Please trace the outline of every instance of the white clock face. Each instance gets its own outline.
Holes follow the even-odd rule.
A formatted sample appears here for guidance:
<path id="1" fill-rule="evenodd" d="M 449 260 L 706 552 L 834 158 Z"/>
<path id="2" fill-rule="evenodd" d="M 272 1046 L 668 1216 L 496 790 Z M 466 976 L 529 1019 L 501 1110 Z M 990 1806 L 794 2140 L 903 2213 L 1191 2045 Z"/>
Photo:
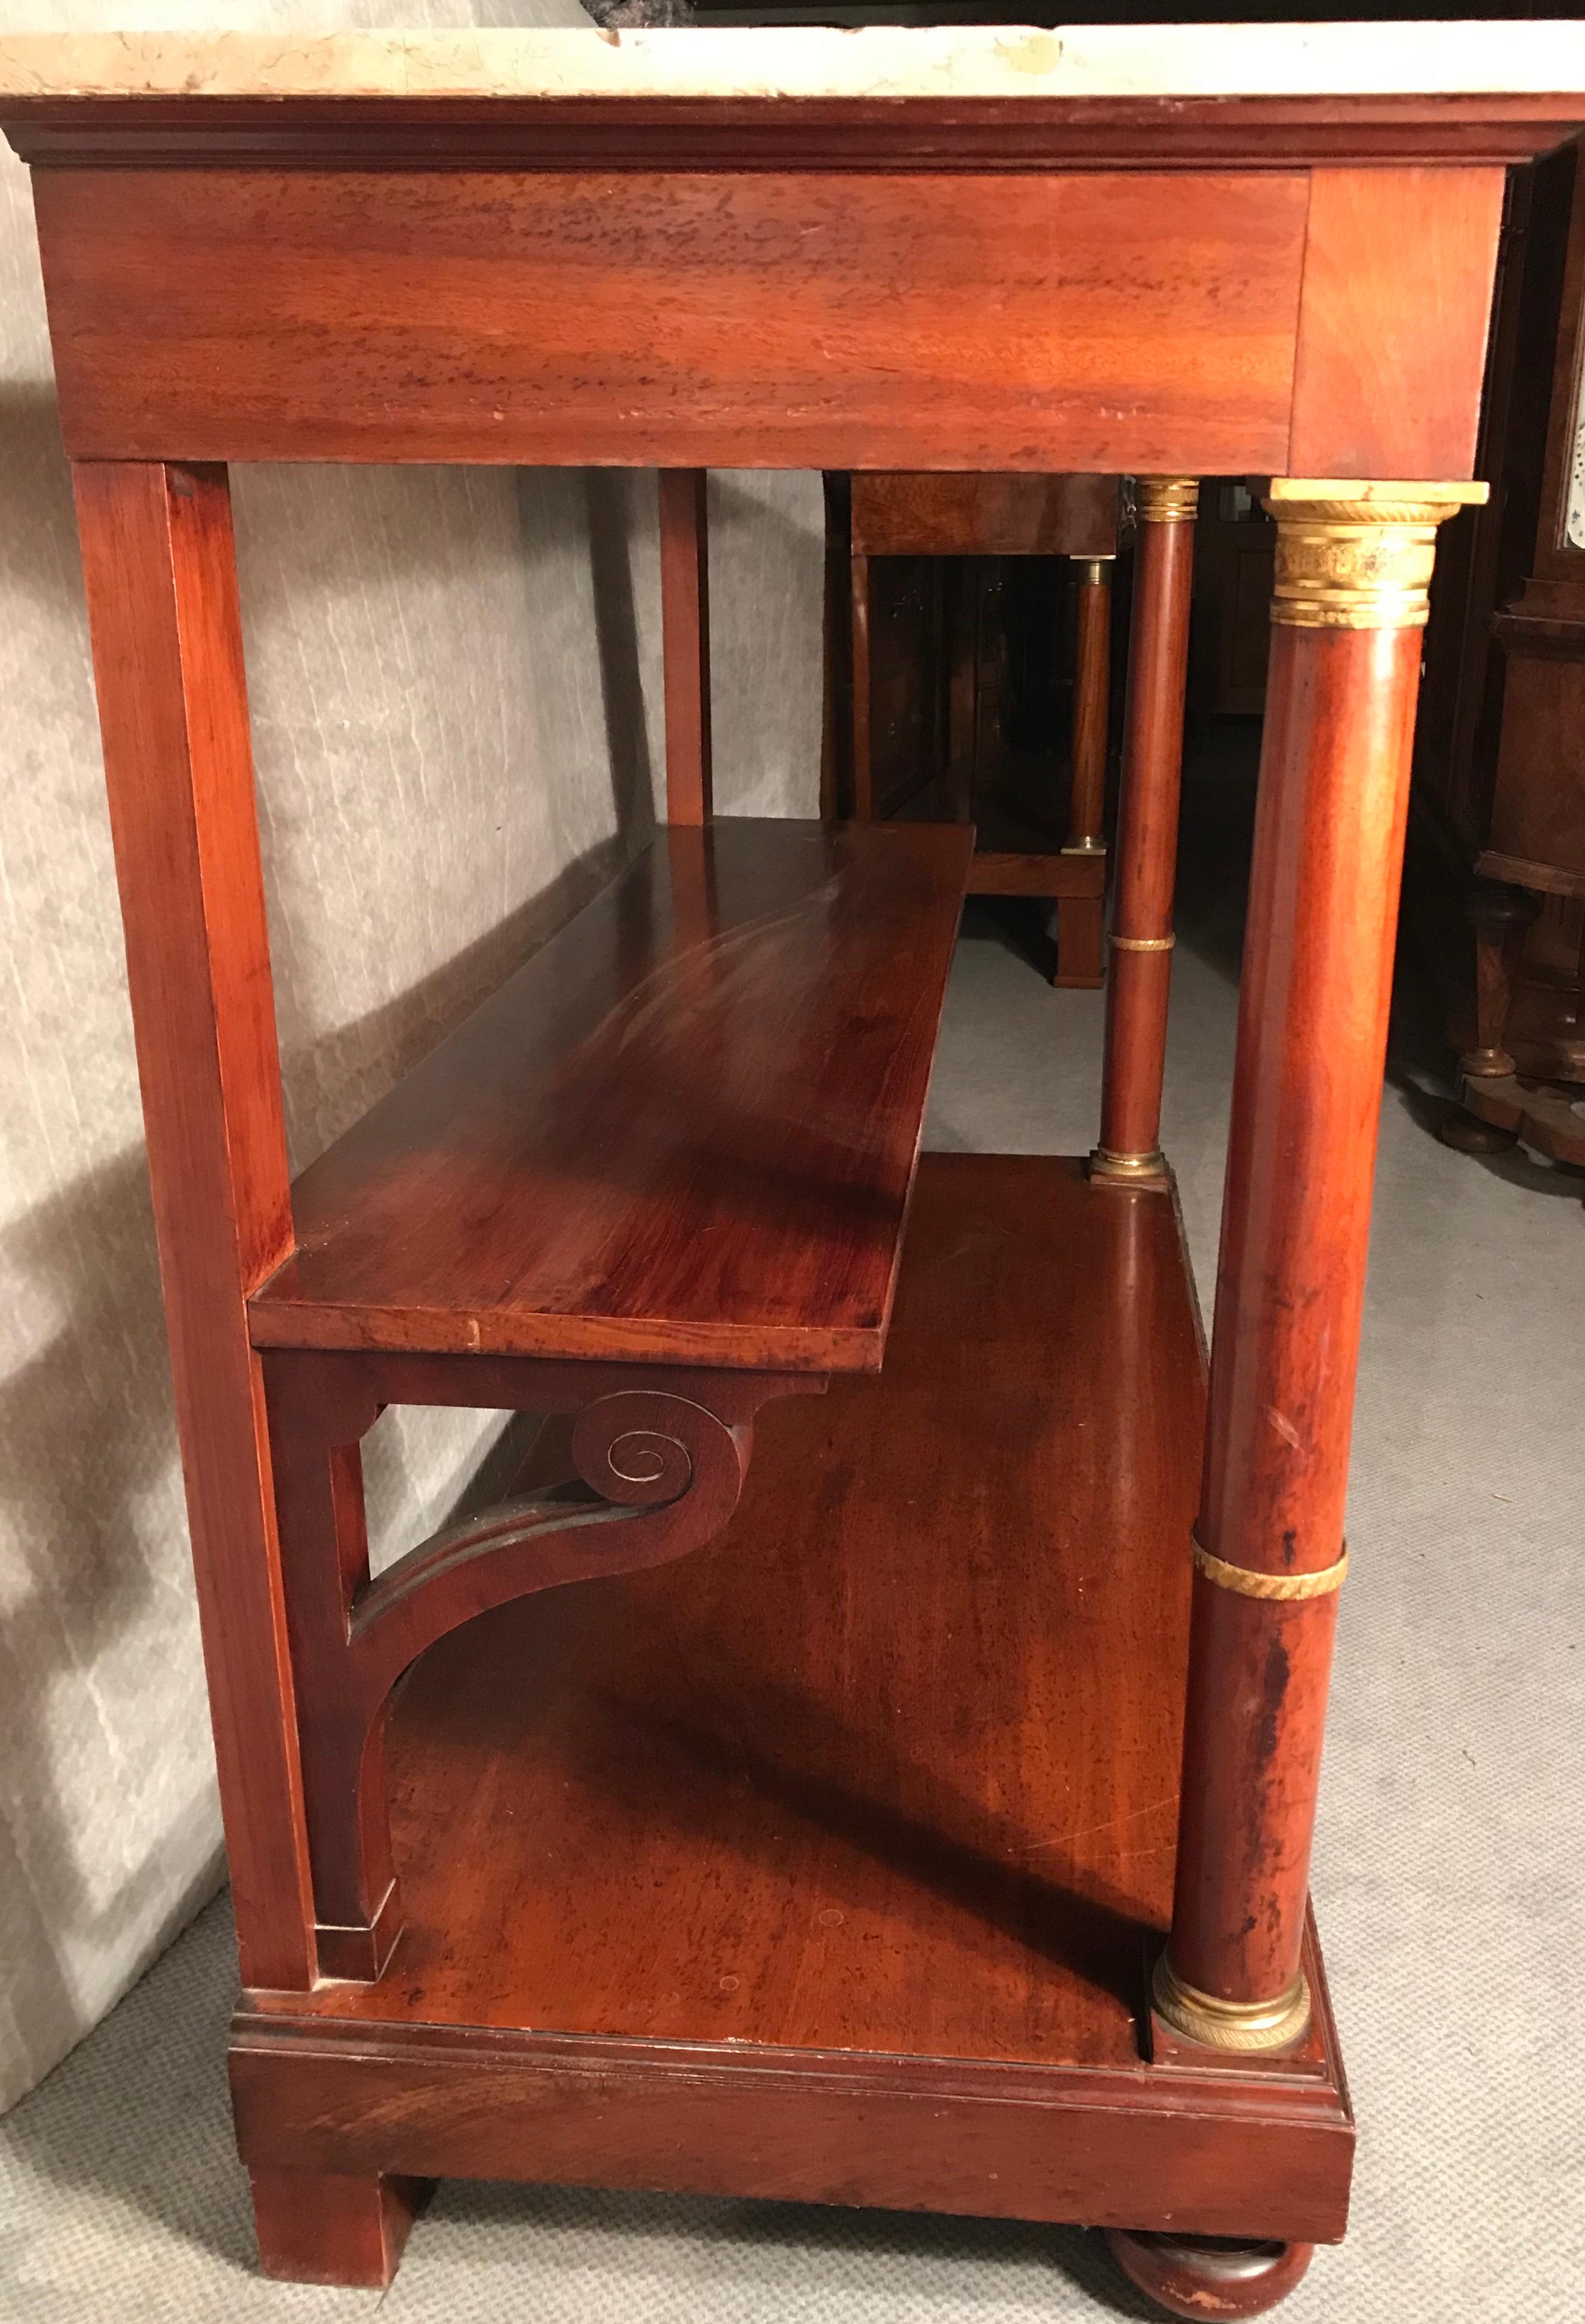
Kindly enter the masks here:
<path id="1" fill-rule="evenodd" d="M 1582 350 L 1581 375 L 1576 407 L 1573 448 L 1564 521 L 1564 545 L 1570 549 L 1585 550 L 1585 350 Z"/>

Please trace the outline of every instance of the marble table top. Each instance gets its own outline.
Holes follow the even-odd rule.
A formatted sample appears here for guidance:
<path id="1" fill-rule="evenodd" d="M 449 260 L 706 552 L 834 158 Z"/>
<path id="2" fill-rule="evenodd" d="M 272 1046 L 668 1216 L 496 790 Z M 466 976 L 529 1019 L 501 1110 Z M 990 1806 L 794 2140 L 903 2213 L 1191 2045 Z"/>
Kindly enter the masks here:
<path id="1" fill-rule="evenodd" d="M 345 33 L 318 37 L 232 33 L 17 34 L 0 39 L 0 97 L 587 97 L 1083 98 L 1536 94 L 1585 90 L 1585 25 L 1576 21 L 1477 23 L 932 28 L 734 28 L 609 32 L 594 29 Z"/>

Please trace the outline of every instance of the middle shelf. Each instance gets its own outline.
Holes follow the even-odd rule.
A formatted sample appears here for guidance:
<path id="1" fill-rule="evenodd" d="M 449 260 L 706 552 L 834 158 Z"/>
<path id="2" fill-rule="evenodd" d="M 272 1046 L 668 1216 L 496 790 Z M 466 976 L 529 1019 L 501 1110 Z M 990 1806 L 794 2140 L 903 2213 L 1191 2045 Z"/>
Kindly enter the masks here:
<path id="1" fill-rule="evenodd" d="M 670 828 L 297 1181 L 292 1193 L 297 1250 L 250 1303 L 255 1345 L 624 1360 L 811 1371 L 872 1370 L 880 1364 L 972 836 L 967 828 L 872 826 L 727 818 L 699 829 Z"/>

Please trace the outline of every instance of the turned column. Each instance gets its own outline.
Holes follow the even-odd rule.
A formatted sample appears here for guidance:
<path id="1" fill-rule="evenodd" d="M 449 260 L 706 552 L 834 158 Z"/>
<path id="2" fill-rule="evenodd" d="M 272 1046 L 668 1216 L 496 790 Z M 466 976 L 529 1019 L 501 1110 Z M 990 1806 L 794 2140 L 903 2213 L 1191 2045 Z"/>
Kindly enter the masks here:
<path id="1" fill-rule="evenodd" d="M 1279 524 L 1269 682 L 1243 973 L 1195 1568 L 1176 1883 L 1171 1937 L 1154 1979 L 1156 2010 L 1180 2037 L 1231 2052 L 1282 2048 L 1303 2035 L 1311 2005 L 1300 1962 L 1322 1734 L 1339 1586 L 1345 1572 L 1344 1501 L 1421 639 L 1438 523 L 1487 493 L 1484 484 L 1278 482 L 1267 503 Z"/>
<path id="2" fill-rule="evenodd" d="M 1070 854 L 1104 854 L 1103 818 L 1110 709 L 1110 674 L 1112 556 L 1075 558 L 1075 647 L 1071 749 L 1072 773 L 1068 836 L 1062 852 Z"/>
<path id="3" fill-rule="evenodd" d="M 1137 485 L 1138 530 L 1105 1038 L 1101 1142 L 1091 1157 L 1091 1176 L 1101 1182 L 1166 1185 L 1159 1138 L 1173 935 L 1172 910 L 1175 872 L 1197 479 L 1142 476 Z"/>

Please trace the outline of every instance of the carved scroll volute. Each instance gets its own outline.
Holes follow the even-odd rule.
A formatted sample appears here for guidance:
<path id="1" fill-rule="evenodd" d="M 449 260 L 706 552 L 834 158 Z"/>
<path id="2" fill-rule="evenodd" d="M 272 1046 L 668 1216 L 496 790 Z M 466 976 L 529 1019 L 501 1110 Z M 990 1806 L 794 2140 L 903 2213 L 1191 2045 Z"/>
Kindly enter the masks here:
<path id="1" fill-rule="evenodd" d="M 673 1394 L 635 1388 L 603 1397 L 579 1413 L 572 1434 L 572 1454 L 581 1478 L 608 1500 L 627 1508 L 668 1506 L 701 1490 L 729 1493 L 722 1518 L 736 1501 L 746 1469 L 750 1427 L 734 1431 L 706 1407 Z"/>
<path id="2" fill-rule="evenodd" d="M 438 1534 L 346 1597 L 348 1582 L 367 1570 L 355 1443 L 384 1400 L 419 1401 L 446 1379 L 408 1360 L 277 1353 L 269 1373 L 283 1559 L 288 1568 L 309 1848 L 313 1872 L 319 1974 L 368 1981 L 382 1975 L 403 1923 L 387 1827 L 381 1763 L 385 1709 L 394 1683 L 424 1649 L 473 1618 L 545 1588 L 659 1565 L 704 1545 L 728 1523 L 744 1483 L 754 1414 L 769 1397 L 822 1391 L 822 1377 L 671 1370 L 634 1387 L 604 1367 L 605 1394 L 591 1367 L 526 1363 L 458 1372 L 459 1401 L 576 1415 L 569 1446 L 576 1475 L 599 1500 L 571 1495 L 511 1499 Z"/>
<path id="3" fill-rule="evenodd" d="M 353 1610 L 349 1646 L 365 1713 L 371 1717 L 401 1673 L 429 1644 L 473 1617 L 543 1588 L 658 1565 L 700 1546 L 725 1525 L 741 1493 L 751 1444 L 751 1421 L 729 1425 L 701 1403 L 661 1390 L 631 1389 L 602 1397 L 579 1413 L 572 1434 L 572 1455 L 580 1478 L 603 1498 L 600 1505 L 529 1499 L 501 1504 L 464 1524 L 447 1529 L 406 1555 L 362 1592 Z"/>

